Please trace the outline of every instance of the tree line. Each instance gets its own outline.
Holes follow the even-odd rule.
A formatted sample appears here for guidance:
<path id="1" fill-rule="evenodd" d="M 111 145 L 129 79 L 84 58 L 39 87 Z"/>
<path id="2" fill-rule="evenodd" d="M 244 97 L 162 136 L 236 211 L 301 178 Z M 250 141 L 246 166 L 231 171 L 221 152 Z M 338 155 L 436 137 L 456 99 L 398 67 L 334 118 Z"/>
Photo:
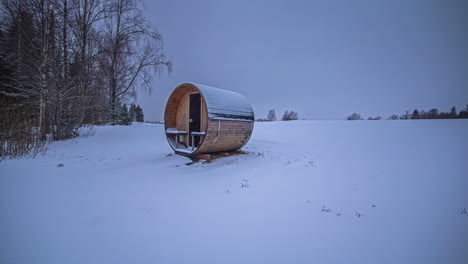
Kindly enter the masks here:
<path id="1" fill-rule="evenodd" d="M 151 77 L 155 74 L 160 74 L 162 70 L 172 70 L 172 63 L 164 54 L 160 33 L 143 16 L 138 0 L 0 0 L 0 157 L 12 156 L 26 154 L 41 148 L 47 140 L 62 140 L 77 136 L 82 126 L 89 124 L 119 124 L 123 105 L 135 98 L 137 86 L 150 89 Z"/>
<path id="2" fill-rule="evenodd" d="M 436 108 L 431 109 L 428 111 L 415 109 L 411 114 L 410 111 L 406 111 L 405 114 L 399 115 L 392 115 L 387 118 L 389 120 L 397 120 L 420 119 L 468 119 L 468 105 L 466 105 L 466 109 L 464 109 L 457 113 L 456 107 L 454 105 L 449 112 L 441 112 Z M 362 116 L 358 113 L 354 113 L 346 117 L 346 120 L 363 120 Z M 379 116 L 375 117 L 369 117 L 368 120 L 379 120 L 383 119 Z"/>
<path id="3" fill-rule="evenodd" d="M 298 113 L 294 111 L 285 111 L 281 119 L 283 121 L 298 120 L 299 118 Z M 275 109 L 271 109 L 268 113 L 266 119 L 257 119 L 258 123 L 259 122 L 276 121 L 277 119 L 276 113 Z"/>

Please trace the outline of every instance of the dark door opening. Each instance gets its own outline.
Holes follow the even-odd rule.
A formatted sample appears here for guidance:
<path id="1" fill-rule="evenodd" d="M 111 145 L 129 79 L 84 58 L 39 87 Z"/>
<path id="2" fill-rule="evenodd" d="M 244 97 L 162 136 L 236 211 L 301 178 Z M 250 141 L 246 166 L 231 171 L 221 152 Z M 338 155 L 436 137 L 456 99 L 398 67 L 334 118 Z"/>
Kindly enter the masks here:
<path id="1" fill-rule="evenodd" d="M 189 133 L 195 132 L 200 132 L 201 122 L 201 95 L 199 94 L 191 94 L 190 96 L 189 117 Z M 193 137 L 189 134 L 189 145 L 192 146 L 198 147 L 199 137 L 200 136 Z M 195 139 L 195 144 L 192 143 L 192 139 Z"/>

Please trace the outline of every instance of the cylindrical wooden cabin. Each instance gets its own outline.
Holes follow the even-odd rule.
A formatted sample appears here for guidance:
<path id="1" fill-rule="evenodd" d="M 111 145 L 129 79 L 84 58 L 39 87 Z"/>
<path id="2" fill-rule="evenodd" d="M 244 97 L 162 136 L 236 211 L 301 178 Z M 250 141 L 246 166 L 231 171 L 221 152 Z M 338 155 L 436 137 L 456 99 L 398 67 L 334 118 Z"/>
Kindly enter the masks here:
<path id="1" fill-rule="evenodd" d="M 244 96 L 234 92 L 194 83 L 183 83 L 176 87 L 169 97 L 166 106 L 164 115 L 165 131 L 169 144 L 175 152 L 177 154 L 188 156 L 199 154 L 203 154 L 234 150 L 241 148 L 247 143 L 252 133 L 254 125 L 254 116 L 253 109 Z"/>

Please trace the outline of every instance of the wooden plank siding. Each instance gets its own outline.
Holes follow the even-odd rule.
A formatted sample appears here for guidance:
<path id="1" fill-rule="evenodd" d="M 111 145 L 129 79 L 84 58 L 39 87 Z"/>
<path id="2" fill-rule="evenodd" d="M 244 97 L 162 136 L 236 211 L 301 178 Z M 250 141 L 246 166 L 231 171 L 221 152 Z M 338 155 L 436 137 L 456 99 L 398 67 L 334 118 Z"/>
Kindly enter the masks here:
<path id="1" fill-rule="evenodd" d="M 197 153 L 210 153 L 223 151 L 234 150 L 239 148 L 243 146 L 249 138 L 252 132 L 251 128 L 252 128 L 251 122 L 240 121 L 224 120 L 208 120 L 208 124 L 207 133 Z M 219 127 L 219 133 L 218 130 L 218 125 Z"/>

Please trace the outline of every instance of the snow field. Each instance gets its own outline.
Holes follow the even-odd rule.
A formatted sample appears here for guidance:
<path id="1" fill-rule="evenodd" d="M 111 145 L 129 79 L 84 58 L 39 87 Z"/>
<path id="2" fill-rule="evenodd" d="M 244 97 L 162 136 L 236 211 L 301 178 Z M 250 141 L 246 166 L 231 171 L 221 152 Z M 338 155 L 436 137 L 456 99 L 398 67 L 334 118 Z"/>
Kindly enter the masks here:
<path id="1" fill-rule="evenodd" d="M 131 126 L 97 127 L 95 136 L 53 143 L 45 156 L 34 159 L 5 160 L 0 163 L 0 263 L 402 263 L 466 263 L 468 256 L 468 215 L 461 213 L 461 208 L 468 208 L 468 165 L 466 161 L 468 122 L 464 120 L 367 121 L 301 121 L 256 123 L 251 141 L 243 148 L 248 153 L 217 159 L 210 163 L 187 165 L 189 159 L 171 154 L 162 125 L 136 124 Z"/>

